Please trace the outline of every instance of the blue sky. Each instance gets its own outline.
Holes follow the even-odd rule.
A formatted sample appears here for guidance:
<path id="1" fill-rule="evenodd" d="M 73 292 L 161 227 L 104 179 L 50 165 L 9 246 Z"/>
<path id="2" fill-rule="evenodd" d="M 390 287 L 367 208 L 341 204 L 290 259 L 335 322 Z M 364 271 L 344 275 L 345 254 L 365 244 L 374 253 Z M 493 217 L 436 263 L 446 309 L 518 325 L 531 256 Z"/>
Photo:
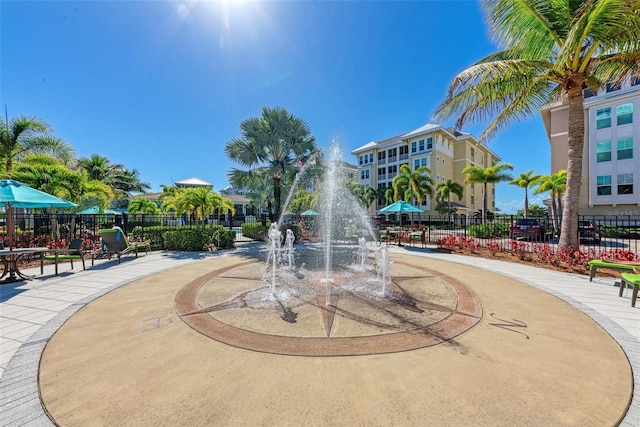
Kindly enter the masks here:
<path id="1" fill-rule="evenodd" d="M 429 122 L 454 75 L 495 50 L 478 1 L 286 1 L 274 2 L 224 1 L 4 1 L 0 1 L 0 102 L 10 117 L 21 115 L 36 116 L 49 122 L 56 135 L 71 143 L 80 158 L 96 153 L 138 171 L 155 191 L 178 180 L 195 177 L 211 182 L 218 191 L 227 186 L 227 170 L 234 165 L 224 157 L 224 145 L 239 134 L 239 123 L 246 118 L 259 116 L 263 106 L 282 107 L 306 121 L 321 148 L 337 139 L 346 154 L 345 161 L 357 163 L 350 151 L 372 140 L 379 140 L 415 129 Z M 550 147 L 539 115 L 500 133 L 488 146 L 504 160 L 514 165 L 514 175 L 533 169 L 535 173 L 550 173 Z M 523 189 L 501 183 L 497 189 L 497 207 L 511 214 L 522 207 Z M 479 136 L 484 124 L 462 129 Z"/>

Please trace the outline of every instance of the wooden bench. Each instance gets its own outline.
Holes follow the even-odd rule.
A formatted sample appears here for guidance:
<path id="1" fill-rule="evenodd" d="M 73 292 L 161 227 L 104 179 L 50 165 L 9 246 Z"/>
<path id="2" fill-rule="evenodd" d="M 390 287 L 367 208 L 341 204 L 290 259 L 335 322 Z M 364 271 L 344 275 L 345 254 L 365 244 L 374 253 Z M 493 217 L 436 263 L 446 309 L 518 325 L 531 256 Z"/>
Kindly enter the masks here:
<path id="1" fill-rule="evenodd" d="M 592 281 L 595 276 L 597 268 L 606 268 L 620 270 L 629 271 L 633 271 L 634 266 L 636 267 L 640 267 L 640 262 L 635 264 L 631 263 L 618 262 L 606 261 L 598 259 L 593 260 L 589 261 L 590 271 L 590 281 Z"/>
<path id="2" fill-rule="evenodd" d="M 635 307 L 638 294 L 640 287 L 640 274 L 630 273 L 622 273 L 621 277 L 622 279 L 619 296 L 622 297 L 624 289 L 628 286 L 633 289 L 632 294 L 631 306 Z"/>

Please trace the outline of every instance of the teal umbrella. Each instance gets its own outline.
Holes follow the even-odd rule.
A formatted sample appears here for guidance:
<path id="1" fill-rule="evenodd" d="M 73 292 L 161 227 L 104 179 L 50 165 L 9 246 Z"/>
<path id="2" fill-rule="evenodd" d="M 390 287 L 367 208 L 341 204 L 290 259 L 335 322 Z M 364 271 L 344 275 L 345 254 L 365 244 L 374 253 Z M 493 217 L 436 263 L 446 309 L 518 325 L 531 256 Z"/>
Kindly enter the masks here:
<path id="1" fill-rule="evenodd" d="M 389 205 L 379 210 L 379 212 L 388 213 L 406 213 L 423 212 L 425 211 L 407 202 L 400 200 Z"/>
<path id="2" fill-rule="evenodd" d="M 13 236 L 14 232 L 13 217 L 13 208 L 27 208 L 73 207 L 77 205 L 69 201 L 61 199 L 33 188 L 23 183 L 9 179 L 0 180 L 0 206 L 6 206 L 7 222 L 7 230 L 10 250 L 13 246 Z"/>
<path id="3" fill-rule="evenodd" d="M 379 212 L 384 213 L 413 213 L 417 212 L 421 213 L 425 211 L 409 203 L 402 200 L 399 200 L 379 210 Z M 400 225 L 402 225 L 402 215 L 400 218 Z"/>
<path id="4" fill-rule="evenodd" d="M 312 209 L 309 209 L 301 213 L 301 216 L 316 216 L 320 214 L 316 211 Z"/>
<path id="5" fill-rule="evenodd" d="M 111 209 L 105 209 L 101 210 L 99 206 L 93 206 L 78 212 L 78 214 L 83 215 L 94 215 L 98 214 L 111 215 L 122 215 L 122 213 Z"/>

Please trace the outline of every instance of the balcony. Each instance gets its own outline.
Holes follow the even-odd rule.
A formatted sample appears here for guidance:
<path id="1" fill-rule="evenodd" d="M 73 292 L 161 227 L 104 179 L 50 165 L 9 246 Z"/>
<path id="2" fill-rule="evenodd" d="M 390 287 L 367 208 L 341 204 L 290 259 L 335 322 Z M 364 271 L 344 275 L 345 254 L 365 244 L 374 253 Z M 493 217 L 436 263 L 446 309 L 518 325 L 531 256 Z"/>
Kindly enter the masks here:
<path id="1" fill-rule="evenodd" d="M 389 163 L 397 162 L 398 159 L 397 156 L 393 156 L 395 157 L 389 157 L 388 159 Z"/>

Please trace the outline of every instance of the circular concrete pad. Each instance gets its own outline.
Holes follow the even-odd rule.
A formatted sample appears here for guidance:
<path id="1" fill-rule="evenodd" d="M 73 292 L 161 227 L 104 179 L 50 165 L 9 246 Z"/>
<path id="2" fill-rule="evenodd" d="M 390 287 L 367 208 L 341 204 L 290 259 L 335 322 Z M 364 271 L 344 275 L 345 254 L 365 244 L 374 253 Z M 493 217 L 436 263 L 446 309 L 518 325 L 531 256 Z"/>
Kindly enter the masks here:
<path id="1" fill-rule="evenodd" d="M 236 269 L 246 258 L 227 256 L 194 264 L 138 280 L 101 297 L 78 312 L 49 341 L 41 359 L 39 378 L 42 402 L 52 419 L 59 425 L 433 425 L 445 426 L 528 425 L 615 425 L 626 412 L 632 393 L 632 372 L 624 353 L 610 336 L 585 315 L 559 299 L 509 278 L 466 266 L 406 255 L 394 256 L 393 269 L 425 268 L 455 278 L 476 294 L 483 307 L 482 319 L 472 328 L 438 345 L 395 353 L 330 357 L 307 357 L 264 353 L 227 345 L 199 333 L 181 320 L 174 306 L 178 293 L 189 283 L 215 271 Z"/>
<path id="2" fill-rule="evenodd" d="M 213 271 L 191 282 L 179 291 L 176 297 L 176 311 L 183 321 L 210 338 L 233 346 L 251 350 L 286 355 L 319 356 L 346 356 L 378 354 L 412 350 L 442 343 L 464 332 L 479 322 L 482 315 L 480 300 L 470 288 L 453 277 L 422 267 L 398 261 L 390 270 L 391 278 L 384 285 L 370 272 L 364 271 L 343 273 L 328 285 L 314 278 L 312 272 L 300 270 L 294 283 L 273 287 L 263 281 L 259 263 L 243 263 Z"/>

